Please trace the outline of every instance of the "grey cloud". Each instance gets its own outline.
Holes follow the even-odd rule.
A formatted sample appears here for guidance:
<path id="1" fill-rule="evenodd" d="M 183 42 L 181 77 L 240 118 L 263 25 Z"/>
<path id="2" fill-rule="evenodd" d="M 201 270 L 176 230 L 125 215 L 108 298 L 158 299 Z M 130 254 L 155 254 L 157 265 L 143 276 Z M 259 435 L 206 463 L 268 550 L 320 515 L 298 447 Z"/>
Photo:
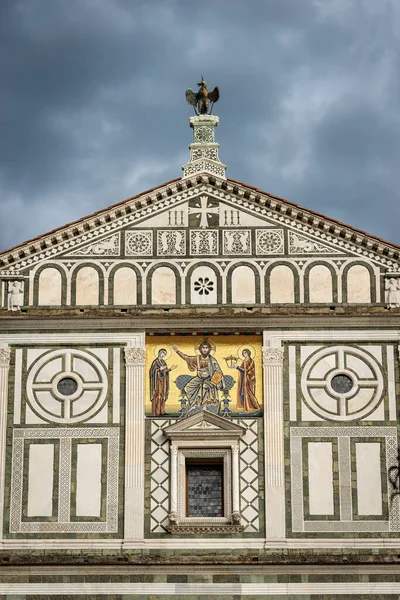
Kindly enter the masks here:
<path id="1" fill-rule="evenodd" d="M 361 2 L 308 0 L 224 0 L 195 3 L 182 0 L 68 0 L 4 0 L 0 5 L 0 115 L 3 144 L 0 150 L 0 244 L 1 250 L 180 175 L 192 134 L 186 122 L 191 113 L 184 99 L 184 89 L 194 86 L 202 73 L 211 86 L 219 84 L 222 94 L 217 110 L 221 123 L 216 137 L 221 144 L 221 158 L 228 166 L 228 175 L 396 242 L 400 240 L 394 223 L 398 213 L 397 168 L 400 148 L 397 110 L 399 93 L 398 62 L 400 13 L 395 0 L 365 0 Z"/>

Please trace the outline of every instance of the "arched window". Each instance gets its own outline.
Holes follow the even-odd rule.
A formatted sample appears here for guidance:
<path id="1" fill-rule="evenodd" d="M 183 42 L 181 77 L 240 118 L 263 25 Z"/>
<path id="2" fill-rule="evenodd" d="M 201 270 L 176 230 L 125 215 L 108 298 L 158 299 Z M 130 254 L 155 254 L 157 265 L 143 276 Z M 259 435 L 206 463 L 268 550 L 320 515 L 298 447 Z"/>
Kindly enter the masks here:
<path id="1" fill-rule="evenodd" d="M 49 267 L 42 270 L 39 275 L 38 284 L 38 304 L 42 306 L 56 305 L 60 306 L 62 303 L 62 277 L 60 272 L 57 268 Z"/>
<path id="2" fill-rule="evenodd" d="M 87 266 L 79 269 L 76 278 L 76 305 L 99 305 L 99 276 L 97 270 L 92 267 Z"/>
<path id="3" fill-rule="evenodd" d="M 309 293 L 309 303 L 333 303 L 333 296 L 332 275 L 330 269 L 325 265 L 319 264 L 312 267 L 309 272 L 309 279 L 308 283 Z"/>
<path id="4" fill-rule="evenodd" d="M 231 288 L 232 304 L 254 304 L 256 301 L 255 276 L 253 271 L 250 267 L 242 265 L 244 266 L 239 266 L 234 269 L 231 276 Z"/>
<path id="5" fill-rule="evenodd" d="M 151 281 L 152 304 L 165 305 L 172 304 L 176 304 L 176 276 L 174 270 L 168 267 L 158 267 L 153 273 Z"/>
<path id="6" fill-rule="evenodd" d="M 126 267 L 121 267 L 116 270 L 114 274 L 113 287 L 113 305 L 136 305 L 137 301 L 137 277 L 135 272 L 132 268 Z"/>
<path id="7" fill-rule="evenodd" d="M 294 276 L 292 271 L 288 266 L 282 265 L 278 265 L 271 270 L 270 275 L 270 301 L 272 304 L 277 303 L 281 304 L 290 303 L 294 303 L 295 299 L 294 288 Z"/>
<path id="8" fill-rule="evenodd" d="M 354 265 L 347 270 L 347 303 L 371 303 L 371 281 L 369 269 L 362 265 Z"/>

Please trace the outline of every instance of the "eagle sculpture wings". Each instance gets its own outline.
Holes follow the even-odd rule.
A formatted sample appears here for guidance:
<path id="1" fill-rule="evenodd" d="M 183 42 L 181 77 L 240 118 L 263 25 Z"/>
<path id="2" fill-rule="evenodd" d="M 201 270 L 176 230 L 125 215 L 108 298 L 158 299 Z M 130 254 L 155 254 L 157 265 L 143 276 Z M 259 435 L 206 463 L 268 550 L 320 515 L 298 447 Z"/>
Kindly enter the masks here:
<path id="1" fill-rule="evenodd" d="M 187 89 L 185 94 L 187 102 L 193 106 L 195 111 L 196 115 L 201 114 L 211 114 L 214 103 L 218 101 L 219 97 L 219 88 L 216 86 L 212 92 L 208 91 L 206 82 L 205 82 L 203 76 L 200 82 L 196 83 L 199 87 L 197 94 L 191 89 Z M 211 101 L 211 107 L 209 106 Z"/>

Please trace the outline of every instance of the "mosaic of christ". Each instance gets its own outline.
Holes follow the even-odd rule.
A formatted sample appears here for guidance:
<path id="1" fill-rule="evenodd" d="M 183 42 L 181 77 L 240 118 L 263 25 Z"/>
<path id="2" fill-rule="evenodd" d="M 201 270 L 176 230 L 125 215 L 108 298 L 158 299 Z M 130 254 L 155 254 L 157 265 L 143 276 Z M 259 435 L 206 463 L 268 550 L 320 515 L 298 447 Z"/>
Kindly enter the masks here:
<path id="1" fill-rule="evenodd" d="M 262 406 L 261 339 L 256 336 L 222 336 L 218 338 L 201 337 L 195 340 L 185 336 L 175 336 L 171 345 L 171 338 L 161 337 L 147 337 L 147 352 L 146 413 L 153 416 L 176 415 L 186 416 L 204 408 L 222 416 L 237 414 L 256 416 L 262 415 Z"/>

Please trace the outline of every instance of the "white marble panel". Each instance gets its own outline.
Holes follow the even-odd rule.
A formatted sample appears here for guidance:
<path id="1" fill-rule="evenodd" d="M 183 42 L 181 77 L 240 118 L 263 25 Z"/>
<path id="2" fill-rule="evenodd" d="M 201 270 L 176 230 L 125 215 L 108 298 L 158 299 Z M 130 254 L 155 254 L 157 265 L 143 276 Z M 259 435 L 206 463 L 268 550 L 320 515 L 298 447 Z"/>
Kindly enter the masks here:
<path id="1" fill-rule="evenodd" d="M 63 365 L 62 359 L 61 357 L 50 361 L 42 366 L 36 378 L 36 383 L 45 382 L 49 382 L 54 376 L 62 371 Z"/>
<path id="2" fill-rule="evenodd" d="M 375 380 L 376 378 L 372 369 L 367 365 L 365 361 L 347 352 L 346 357 L 346 364 L 347 368 L 351 369 L 357 374 L 358 378 L 370 379 Z"/>
<path id="3" fill-rule="evenodd" d="M 76 516 L 83 516 L 99 517 L 101 514 L 101 478 L 102 456 L 102 444 L 77 444 L 77 463 Z"/>
<path id="4" fill-rule="evenodd" d="M 61 305 L 61 297 L 62 281 L 61 274 L 56 268 L 49 267 L 40 272 L 38 284 L 39 288 L 38 300 L 38 304 L 43 306 L 54 305 Z"/>
<path id="5" fill-rule="evenodd" d="M 308 447 L 309 490 L 309 511 L 311 515 L 330 515 L 334 514 L 333 486 L 333 467 L 332 446 L 332 442 L 309 442 Z"/>
<path id="6" fill-rule="evenodd" d="M 47 411 L 52 414 L 61 417 L 62 403 L 54 398 L 50 391 L 41 391 L 37 390 L 35 394 L 37 400 L 43 408 Z"/>
<path id="7" fill-rule="evenodd" d="M 332 276 L 328 267 L 324 265 L 316 265 L 310 269 L 309 276 L 309 303 L 332 303 L 333 299 L 332 282 Z"/>
<path id="8" fill-rule="evenodd" d="M 347 303 L 371 303 L 371 283 L 370 274 L 367 268 L 362 265 L 354 265 L 347 271 Z"/>
<path id="9" fill-rule="evenodd" d="M 364 443 L 360 442 L 355 444 L 356 450 L 357 497 L 358 511 L 358 515 L 382 515 L 382 492 L 380 444 L 372 442 Z"/>
<path id="10" fill-rule="evenodd" d="M 375 394 L 375 388 L 360 388 L 354 398 L 348 400 L 348 413 L 351 414 L 356 412 L 360 410 L 366 406 L 372 399 Z"/>
<path id="11" fill-rule="evenodd" d="M 311 370 L 309 375 L 310 379 L 324 379 L 329 372 L 337 366 L 336 359 L 336 354 L 332 353 L 321 359 L 316 362 L 315 366 Z"/>
<path id="12" fill-rule="evenodd" d="M 28 425 L 41 424 L 45 422 L 45 421 L 36 415 L 30 408 L 28 404 L 26 404 L 25 407 L 25 423 Z"/>
<path id="13" fill-rule="evenodd" d="M 84 381 L 89 382 L 95 382 L 99 381 L 99 376 L 95 369 L 85 360 L 84 360 L 75 356 L 73 358 L 72 365 L 73 371 L 77 373 L 81 376 Z"/>
<path id="14" fill-rule="evenodd" d="M 93 267 L 84 267 L 79 269 L 76 280 L 76 305 L 99 305 L 99 279 L 98 272 Z"/>
<path id="15" fill-rule="evenodd" d="M 282 304 L 287 303 L 294 303 L 294 278 L 292 270 L 288 267 L 284 265 L 280 265 L 273 268 L 270 273 L 270 302 Z"/>
<path id="16" fill-rule="evenodd" d="M 301 364 L 303 364 L 310 355 L 314 352 L 320 348 L 320 346 L 308 345 L 306 346 L 301 346 L 300 351 Z"/>
<path id="17" fill-rule="evenodd" d="M 45 348 L 34 348 L 32 349 L 28 349 L 27 352 L 27 367 L 30 367 L 33 362 L 43 354 L 49 350 Z"/>
<path id="18" fill-rule="evenodd" d="M 137 295 L 137 280 L 135 271 L 128 267 L 121 267 L 115 272 L 114 279 L 114 296 L 113 301 L 115 305 L 136 305 Z"/>
<path id="19" fill-rule="evenodd" d="M 176 304 L 176 279 L 174 271 L 168 267 L 159 267 L 154 272 L 152 276 L 151 286 L 152 292 L 152 304 L 164 305 L 172 304 Z"/>
<path id="20" fill-rule="evenodd" d="M 29 451 L 28 491 L 27 516 L 31 517 L 37 516 L 46 517 L 52 516 L 53 508 L 53 483 L 54 461 L 54 444 L 30 444 Z"/>
<path id="21" fill-rule="evenodd" d="M 245 304 L 247 303 L 254 304 L 256 300 L 255 289 L 255 278 L 253 270 L 249 267 L 245 266 L 239 266 L 233 270 L 231 279 L 232 291 L 232 304 Z"/>

